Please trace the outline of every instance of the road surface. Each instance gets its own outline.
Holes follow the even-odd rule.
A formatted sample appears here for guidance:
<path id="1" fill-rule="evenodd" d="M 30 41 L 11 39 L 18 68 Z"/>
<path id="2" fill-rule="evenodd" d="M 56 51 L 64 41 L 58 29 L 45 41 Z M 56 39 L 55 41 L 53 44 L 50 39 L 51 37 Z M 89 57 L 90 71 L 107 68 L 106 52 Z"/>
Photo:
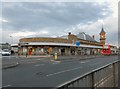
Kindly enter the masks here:
<path id="1" fill-rule="evenodd" d="M 101 67 L 114 61 L 118 60 L 118 56 L 105 56 L 105 57 L 89 59 L 85 60 L 73 60 L 73 59 L 70 61 L 51 61 L 46 58 L 39 58 L 27 60 L 21 59 L 23 58 L 18 59 L 20 63 L 20 65 L 16 67 L 7 69 L 4 69 L 2 72 L 3 76 L 2 74 L 3 82 L 2 80 L 3 87 L 55 87 L 61 84 L 86 73 L 97 68 Z"/>

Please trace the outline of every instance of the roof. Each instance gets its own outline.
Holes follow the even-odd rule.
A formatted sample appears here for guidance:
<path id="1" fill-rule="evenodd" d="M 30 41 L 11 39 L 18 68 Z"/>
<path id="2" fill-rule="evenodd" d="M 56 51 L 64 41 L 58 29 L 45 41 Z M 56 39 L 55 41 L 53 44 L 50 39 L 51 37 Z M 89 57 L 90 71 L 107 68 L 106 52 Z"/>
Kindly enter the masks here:
<path id="1" fill-rule="evenodd" d="M 103 26 L 102 29 L 100 33 L 105 33 L 104 28 L 103 30 Z"/>
<path id="2" fill-rule="evenodd" d="M 86 34 L 83 32 L 80 33 L 75 36 L 80 39 L 87 40 L 87 41 L 98 42 L 90 36 L 91 35 Z M 58 38 L 64 38 L 68 39 L 68 35 L 65 35 L 60 37 Z"/>
<path id="3" fill-rule="evenodd" d="M 63 38 L 68 39 L 68 35 L 65 35 L 57 37 L 58 38 Z"/>
<path id="4" fill-rule="evenodd" d="M 68 46 L 66 47 L 71 46 L 76 46 L 76 44 L 63 43 L 58 43 L 46 42 L 28 42 L 28 45 L 44 45 L 48 46 L 46 45 L 57 46 Z M 102 46 L 98 46 L 86 45 L 82 44 L 78 47 L 92 48 L 102 48 Z"/>
<path id="5" fill-rule="evenodd" d="M 80 33 L 76 35 L 77 37 L 77 38 L 89 41 L 96 42 L 98 42 L 96 40 L 87 34 L 86 35 L 83 31 L 82 33 Z"/>

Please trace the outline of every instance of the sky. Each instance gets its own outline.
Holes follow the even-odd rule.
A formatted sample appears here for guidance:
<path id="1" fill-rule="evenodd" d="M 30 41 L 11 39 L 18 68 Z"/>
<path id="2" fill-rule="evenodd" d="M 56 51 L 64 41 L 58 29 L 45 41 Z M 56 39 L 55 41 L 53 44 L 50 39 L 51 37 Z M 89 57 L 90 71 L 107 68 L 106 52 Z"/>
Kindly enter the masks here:
<path id="1" fill-rule="evenodd" d="M 35 2 L 30 2 L 30 0 L 25 2 L 23 1 L 19 2 L 21 1 L 16 2 L 16 0 L 12 0 L 11 2 L 6 0 L 7 1 L 2 1 L 2 3 L 0 3 L 0 7 L 2 7 L 2 11 L 0 17 L 0 32 L 2 40 L 0 41 L 3 43 L 7 42 L 10 43 L 18 43 L 20 38 L 29 37 L 56 37 L 66 35 L 70 32 L 73 34 L 77 34 L 80 32 L 86 32 L 84 33 L 91 35 L 89 36 L 95 35 L 95 40 L 99 41 L 99 34 L 103 26 L 104 29 L 106 33 L 106 43 L 108 43 L 114 45 L 118 45 L 118 1 L 120 0 L 85 0 L 81 2 L 76 1 L 64 2 L 47 2 L 40 2 L 37 0 L 33 1 Z"/>

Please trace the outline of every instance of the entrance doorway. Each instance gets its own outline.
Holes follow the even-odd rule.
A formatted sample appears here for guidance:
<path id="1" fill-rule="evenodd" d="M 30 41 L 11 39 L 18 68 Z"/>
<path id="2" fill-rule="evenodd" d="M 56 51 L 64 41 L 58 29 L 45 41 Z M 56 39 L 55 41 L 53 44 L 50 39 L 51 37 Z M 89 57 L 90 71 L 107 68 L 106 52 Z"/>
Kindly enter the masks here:
<path id="1" fill-rule="evenodd" d="M 61 54 L 62 56 L 65 55 L 65 48 L 62 48 L 61 50 Z"/>

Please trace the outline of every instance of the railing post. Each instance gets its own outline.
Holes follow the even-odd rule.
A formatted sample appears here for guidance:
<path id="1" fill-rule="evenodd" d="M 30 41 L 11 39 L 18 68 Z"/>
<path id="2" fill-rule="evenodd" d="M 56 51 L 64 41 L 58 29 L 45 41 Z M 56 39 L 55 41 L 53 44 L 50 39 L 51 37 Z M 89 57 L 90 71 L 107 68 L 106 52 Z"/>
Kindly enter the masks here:
<path id="1" fill-rule="evenodd" d="M 113 63 L 113 86 L 114 88 L 116 84 L 115 83 L 115 63 Z"/>
<path id="2" fill-rule="evenodd" d="M 119 89 L 120 87 L 120 59 L 118 59 L 118 85 L 117 85 Z M 118 58 L 120 58 L 120 53 L 119 56 Z"/>
<path id="3" fill-rule="evenodd" d="M 90 75 L 90 89 L 94 89 L 94 73 L 93 71 Z"/>

